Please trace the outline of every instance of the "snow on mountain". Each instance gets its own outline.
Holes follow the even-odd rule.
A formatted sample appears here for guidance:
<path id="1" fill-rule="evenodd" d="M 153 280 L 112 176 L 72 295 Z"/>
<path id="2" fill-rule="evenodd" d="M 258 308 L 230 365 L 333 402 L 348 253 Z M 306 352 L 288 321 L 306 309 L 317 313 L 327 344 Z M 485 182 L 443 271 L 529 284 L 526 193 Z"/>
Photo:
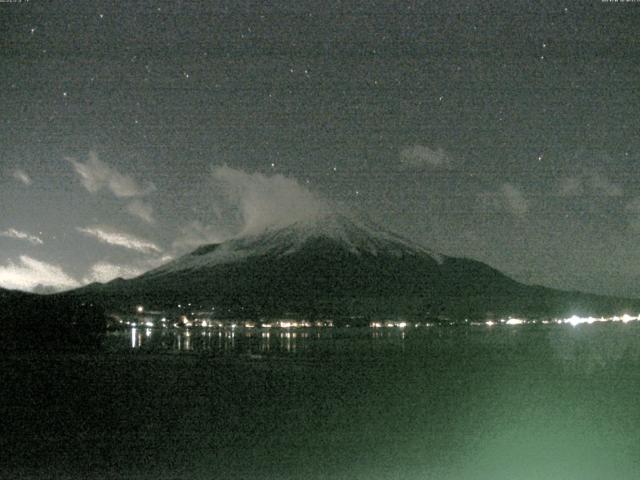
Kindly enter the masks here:
<path id="1" fill-rule="evenodd" d="M 355 255 L 388 255 L 398 257 L 406 255 L 427 255 L 439 263 L 443 263 L 444 257 L 402 237 L 380 227 L 364 222 L 351 219 L 339 214 L 330 214 L 308 220 L 297 222 L 283 228 L 268 229 L 261 234 L 237 238 L 218 244 L 204 245 L 192 252 L 145 274 L 146 277 L 199 269 L 239 261 L 250 257 L 267 255 L 274 256 L 285 256 L 298 252 L 314 240 L 331 241 L 335 245 Z"/>
<path id="2" fill-rule="evenodd" d="M 188 254 L 137 278 L 93 285 L 66 293 L 115 311 L 130 311 L 136 305 L 145 304 L 157 309 L 173 308 L 187 302 L 231 316 L 258 318 L 273 318 L 284 315 L 299 315 L 305 318 L 317 318 L 337 316 L 383 317 L 387 315 L 407 315 L 411 317 L 442 316 L 459 319 L 516 316 L 548 317 L 571 314 L 600 315 L 637 309 L 638 301 L 567 292 L 522 284 L 483 263 L 469 259 L 442 256 L 386 230 L 365 222 L 351 220 L 341 215 L 327 215 L 311 220 L 295 222 L 283 228 L 274 228 L 257 235 L 241 237 L 218 244 L 205 245 Z"/>

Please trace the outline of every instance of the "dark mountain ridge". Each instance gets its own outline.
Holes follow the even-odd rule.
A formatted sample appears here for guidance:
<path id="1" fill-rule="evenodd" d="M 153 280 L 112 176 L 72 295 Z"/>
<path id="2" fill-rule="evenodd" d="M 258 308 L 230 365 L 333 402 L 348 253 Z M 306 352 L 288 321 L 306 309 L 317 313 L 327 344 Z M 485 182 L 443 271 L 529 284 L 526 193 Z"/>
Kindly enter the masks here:
<path id="1" fill-rule="evenodd" d="M 129 311 L 140 304 L 156 309 L 174 309 L 179 305 L 191 303 L 199 309 L 216 310 L 216 314 L 256 318 L 295 315 L 309 318 L 338 315 L 367 317 L 401 315 L 416 317 L 479 318 L 510 316 L 550 317 L 577 314 L 605 315 L 640 310 L 640 301 L 558 290 L 519 283 L 486 264 L 474 260 L 440 255 L 384 229 L 338 215 L 330 215 L 217 244 L 204 245 L 186 255 L 131 280 L 120 280 L 85 287 L 67 294 L 104 305 L 107 309 Z"/>

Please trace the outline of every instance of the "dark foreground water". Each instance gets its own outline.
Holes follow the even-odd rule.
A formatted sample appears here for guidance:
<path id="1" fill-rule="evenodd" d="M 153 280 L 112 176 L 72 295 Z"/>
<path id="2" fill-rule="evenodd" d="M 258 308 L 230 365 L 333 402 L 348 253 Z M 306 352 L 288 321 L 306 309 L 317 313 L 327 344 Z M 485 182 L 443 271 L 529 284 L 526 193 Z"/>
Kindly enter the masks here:
<path id="1" fill-rule="evenodd" d="M 369 479 L 640 479 L 640 325 L 630 323 L 569 326 L 438 327 L 415 329 L 242 330 L 181 333 L 144 330 L 111 335 L 103 352 L 95 354 L 0 354 L 0 478 Z"/>

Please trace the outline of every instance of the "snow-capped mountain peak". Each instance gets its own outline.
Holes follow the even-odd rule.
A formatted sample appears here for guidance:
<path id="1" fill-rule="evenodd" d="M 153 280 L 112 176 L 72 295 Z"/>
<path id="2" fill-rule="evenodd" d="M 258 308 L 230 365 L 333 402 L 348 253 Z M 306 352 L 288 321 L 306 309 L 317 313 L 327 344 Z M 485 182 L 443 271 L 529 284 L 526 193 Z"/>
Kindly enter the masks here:
<path id="1" fill-rule="evenodd" d="M 267 255 L 276 256 L 286 256 L 298 252 L 315 240 L 327 241 L 355 255 L 390 255 L 398 257 L 405 255 L 428 255 L 439 263 L 443 260 L 442 256 L 431 251 L 422 246 L 384 229 L 366 222 L 351 219 L 342 214 L 330 214 L 303 221 L 299 221 L 284 227 L 268 229 L 259 234 L 240 237 L 218 244 L 204 245 L 192 252 L 146 274 L 147 276 L 212 267 L 216 265 L 230 263 L 251 257 Z"/>

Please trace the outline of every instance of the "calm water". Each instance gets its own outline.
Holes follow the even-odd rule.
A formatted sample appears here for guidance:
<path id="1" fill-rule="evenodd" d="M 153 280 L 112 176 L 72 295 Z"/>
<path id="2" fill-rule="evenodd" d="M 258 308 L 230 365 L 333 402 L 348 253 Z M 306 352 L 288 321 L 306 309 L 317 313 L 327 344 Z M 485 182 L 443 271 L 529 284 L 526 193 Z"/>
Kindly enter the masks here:
<path id="1" fill-rule="evenodd" d="M 426 479 L 640 479 L 640 325 L 630 323 L 571 326 L 436 327 L 416 329 L 334 329 L 190 331 L 134 330 L 110 335 L 101 354 L 5 355 L 1 358 L 0 445 L 0 478 L 61 478 Z"/>
<path id="2" fill-rule="evenodd" d="M 133 328 L 124 332 L 110 333 L 105 344 L 105 350 L 113 352 L 135 351 L 161 353 L 189 353 L 220 356 L 247 356 L 253 360 L 277 356 L 310 356 L 324 354 L 334 355 L 342 353 L 359 355 L 372 351 L 403 351 L 408 334 L 419 341 L 420 335 L 416 335 L 415 329 L 399 328 L 294 328 L 290 329 L 274 328 L 238 328 L 161 329 L 157 328 Z"/>

